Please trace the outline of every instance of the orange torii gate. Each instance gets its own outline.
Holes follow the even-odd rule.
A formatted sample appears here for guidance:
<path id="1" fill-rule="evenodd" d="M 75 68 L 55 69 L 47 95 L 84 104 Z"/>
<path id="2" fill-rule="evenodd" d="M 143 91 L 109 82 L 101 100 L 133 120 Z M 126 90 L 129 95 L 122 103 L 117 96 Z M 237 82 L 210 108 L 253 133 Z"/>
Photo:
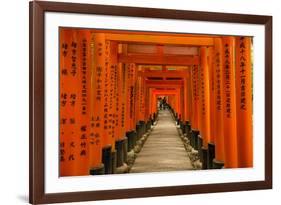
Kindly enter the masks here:
<path id="1" fill-rule="evenodd" d="M 154 35 L 150 39 L 145 35 L 137 35 L 133 37 L 121 34 L 116 35 L 99 32 L 93 32 L 87 29 L 78 29 L 60 28 L 60 168 L 60 176 L 66 176 L 111 173 L 115 173 L 115 168 L 123 165 L 126 160 L 127 152 L 133 149 L 137 139 L 145 132 L 153 116 L 157 115 L 157 100 L 159 96 L 168 96 L 167 101 L 171 106 L 183 131 L 187 134 L 193 147 L 199 150 L 202 155 L 203 168 L 220 168 L 253 167 L 252 84 L 251 37 L 224 37 L 204 38 L 200 45 L 199 38 L 187 38 L 186 44 L 197 43 L 200 48 L 199 56 L 177 56 L 172 60 L 171 56 L 162 55 L 162 62 L 158 52 L 155 64 L 163 65 L 164 70 L 139 70 L 139 64 L 151 63 L 153 55 L 145 59 L 145 55 L 127 54 L 125 45 L 118 44 L 122 42 L 158 42 Z M 177 59 L 180 65 L 186 61 L 188 69 L 172 70 L 165 69 L 165 64 L 172 65 Z M 168 44 L 172 44 L 182 38 L 178 37 L 164 40 Z M 128 139 L 128 146 L 126 146 L 126 135 Z M 201 138 L 196 137 L 200 133 Z"/>

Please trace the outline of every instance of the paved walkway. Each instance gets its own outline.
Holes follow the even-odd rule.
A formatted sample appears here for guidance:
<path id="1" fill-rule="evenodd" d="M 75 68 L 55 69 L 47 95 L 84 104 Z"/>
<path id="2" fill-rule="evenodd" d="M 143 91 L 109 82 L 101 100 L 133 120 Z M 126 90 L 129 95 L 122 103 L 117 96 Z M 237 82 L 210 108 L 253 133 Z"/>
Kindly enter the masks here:
<path id="1" fill-rule="evenodd" d="M 169 171 L 189 170 L 192 169 L 192 165 L 182 142 L 178 134 L 175 122 L 171 114 L 168 110 L 163 110 L 159 112 L 157 125 L 155 126 L 147 140 L 144 145 L 141 151 L 138 155 L 132 168 L 130 172 L 133 173 L 154 172 Z"/>

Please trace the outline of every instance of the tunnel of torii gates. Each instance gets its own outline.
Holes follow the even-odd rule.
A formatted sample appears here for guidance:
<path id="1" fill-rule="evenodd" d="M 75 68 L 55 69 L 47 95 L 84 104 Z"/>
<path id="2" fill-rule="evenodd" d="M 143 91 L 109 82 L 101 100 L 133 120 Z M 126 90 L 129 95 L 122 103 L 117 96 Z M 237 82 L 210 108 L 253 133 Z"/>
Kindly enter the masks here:
<path id="1" fill-rule="evenodd" d="M 252 85 L 251 37 L 175 34 L 139 32 L 109 31 L 101 30 L 60 28 L 60 176 L 67 176 L 109 174 L 114 173 L 114 166 L 121 166 L 126 160 L 127 154 L 133 147 L 137 139 L 149 129 L 157 118 L 157 98 L 165 96 L 177 123 L 190 141 L 191 145 L 199 152 L 203 169 L 214 168 L 236 168 L 253 166 Z M 112 165 L 113 158 L 116 162 Z"/>

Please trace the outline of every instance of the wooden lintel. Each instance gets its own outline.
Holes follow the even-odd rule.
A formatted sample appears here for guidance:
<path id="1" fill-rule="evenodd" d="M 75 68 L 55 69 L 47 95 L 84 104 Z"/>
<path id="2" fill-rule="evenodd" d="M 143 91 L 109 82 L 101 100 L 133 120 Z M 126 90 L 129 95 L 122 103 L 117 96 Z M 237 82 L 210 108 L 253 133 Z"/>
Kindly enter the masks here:
<path id="1" fill-rule="evenodd" d="M 148 84 L 153 84 L 158 85 L 156 84 L 163 85 L 183 85 L 183 80 L 146 80 L 145 83 Z"/>
<path id="2" fill-rule="evenodd" d="M 164 72 L 162 71 L 148 71 L 144 72 L 140 71 L 138 72 L 138 76 L 147 77 L 154 77 L 171 78 L 185 78 L 189 77 L 189 72 L 187 71 L 168 71 Z"/>
<path id="3" fill-rule="evenodd" d="M 213 46 L 214 42 L 213 38 L 211 37 L 187 36 L 183 36 L 163 35 L 154 35 L 148 34 L 150 35 L 132 34 L 117 34 L 109 33 L 104 37 L 108 40 L 111 40 L 120 42 L 125 43 L 139 43 L 146 44 L 171 45 L 175 45 L 196 46 Z"/>
<path id="4" fill-rule="evenodd" d="M 131 55 L 127 55 L 119 54 L 118 57 L 118 61 L 124 63 L 134 63 L 141 64 L 146 65 L 144 64 L 155 65 L 198 65 L 199 61 L 199 57 L 197 56 L 183 55 L 166 55 L 160 56 L 162 55 L 137 55 L 135 54 Z"/>
<path id="5" fill-rule="evenodd" d="M 167 85 L 163 84 L 165 85 L 157 84 L 147 84 L 146 87 L 149 88 L 180 88 L 184 86 L 182 85 Z"/>

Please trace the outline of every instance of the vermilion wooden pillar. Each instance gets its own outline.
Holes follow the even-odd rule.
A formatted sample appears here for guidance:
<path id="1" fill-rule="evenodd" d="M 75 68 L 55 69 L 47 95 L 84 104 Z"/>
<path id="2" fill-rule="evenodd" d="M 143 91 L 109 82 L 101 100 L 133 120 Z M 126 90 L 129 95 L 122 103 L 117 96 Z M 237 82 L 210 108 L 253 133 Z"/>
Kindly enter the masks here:
<path id="1" fill-rule="evenodd" d="M 147 86 L 146 80 L 144 80 L 144 103 L 145 117 L 146 121 L 150 120 L 150 108 L 149 104 L 150 106 L 149 100 L 150 102 L 149 88 Z"/>
<path id="2" fill-rule="evenodd" d="M 131 131 L 130 122 L 130 73 L 129 64 L 125 64 L 125 70 L 124 68 L 125 74 L 124 72 L 125 78 L 125 82 L 124 80 L 126 87 L 125 85 L 126 93 L 126 100 L 125 98 L 126 105 L 126 109 L 125 109 L 126 111 L 125 120 L 126 118 L 125 122 L 125 126 L 126 132 Z"/>
<path id="3" fill-rule="evenodd" d="M 115 150 L 115 142 L 118 137 L 118 133 L 117 133 L 115 128 L 118 114 L 116 111 L 116 103 L 118 99 L 116 95 L 117 75 L 117 69 L 118 71 L 117 64 L 117 56 L 118 46 L 116 42 L 110 41 L 109 44 L 109 56 L 108 60 L 109 76 L 109 82 L 108 80 L 109 85 L 108 89 L 109 101 L 109 123 L 108 132 L 110 143 L 112 147 L 112 150 Z"/>
<path id="4" fill-rule="evenodd" d="M 92 162 L 91 153 L 91 136 L 93 135 L 92 118 L 92 106 L 93 102 L 91 78 L 93 74 L 93 70 L 91 65 L 92 59 L 91 38 L 91 34 L 89 30 L 77 30 L 61 28 L 60 33 L 61 54 L 60 55 L 60 105 L 60 176 L 65 176 L 88 175 L 90 170 L 90 166 L 94 163 L 100 165 L 100 158 Z"/>
<path id="5" fill-rule="evenodd" d="M 136 100 L 136 118 L 136 122 L 142 121 L 146 120 L 144 118 L 144 86 L 144 82 L 143 77 L 139 76 L 137 76 L 136 81 L 136 96 L 135 94 Z"/>
<path id="6" fill-rule="evenodd" d="M 209 118 L 210 124 L 210 134 L 208 146 L 207 158 L 208 164 L 207 163 L 208 169 L 210 169 L 214 168 L 213 165 L 213 161 L 215 157 L 215 128 L 216 124 L 215 117 L 215 75 L 214 56 L 214 49 L 213 47 L 209 47 L 208 50 L 207 62 L 208 62 L 209 82 L 209 94 L 210 114 L 210 120 Z"/>
<path id="7" fill-rule="evenodd" d="M 91 35 L 93 40 L 92 45 L 93 45 L 92 50 L 92 70 L 93 70 L 91 78 L 92 96 L 92 103 L 91 110 L 92 108 L 91 114 L 92 112 L 91 122 L 92 132 L 90 136 L 90 167 L 94 175 L 96 170 L 97 171 L 102 167 L 101 163 L 102 159 L 102 147 L 104 143 L 104 109 L 100 109 L 104 107 L 105 83 L 105 35 L 102 33 L 95 33 Z"/>
<path id="8" fill-rule="evenodd" d="M 238 166 L 237 155 L 237 141 L 236 118 L 236 105 L 235 76 L 234 57 L 235 41 L 235 37 L 223 37 L 222 40 L 223 51 L 222 84 L 222 94 L 223 92 L 222 99 L 223 99 L 222 103 L 224 128 L 223 132 L 224 136 L 225 164 L 225 168 L 235 168 Z"/>
<path id="9" fill-rule="evenodd" d="M 180 95 L 181 91 L 178 87 L 176 90 L 175 106 L 176 112 L 177 110 L 178 115 L 181 115 L 181 103 L 180 105 L 181 93 Z"/>
<path id="10" fill-rule="evenodd" d="M 123 97 L 123 82 L 124 84 L 123 78 L 122 67 L 122 63 L 118 63 L 117 66 L 117 72 L 116 81 L 115 94 L 116 98 L 115 103 L 115 108 L 116 120 L 115 127 L 116 139 L 118 140 L 123 139 L 123 138 L 125 135 L 125 133 L 123 129 L 122 116 Z"/>
<path id="11" fill-rule="evenodd" d="M 111 125 L 111 113 L 110 113 L 112 108 L 110 108 L 110 88 L 111 84 L 110 77 L 111 72 L 110 71 L 110 66 L 109 62 L 110 56 L 110 41 L 105 41 L 104 54 L 104 77 L 103 82 L 104 80 L 104 93 L 103 91 L 104 106 L 100 108 L 102 108 L 104 113 L 102 117 L 103 123 L 103 148 L 105 148 L 111 146 L 111 130 L 112 132 Z"/>
<path id="12" fill-rule="evenodd" d="M 152 88 L 148 88 L 148 96 L 149 100 L 148 98 L 148 104 L 149 112 L 148 112 L 150 117 L 151 115 L 152 117 Z"/>
<path id="13" fill-rule="evenodd" d="M 199 130 L 199 77 L 198 66 L 193 66 L 191 69 L 191 88 L 192 106 L 192 111 L 191 126 L 192 130 Z"/>
<path id="14" fill-rule="evenodd" d="M 77 98 L 78 104 L 80 111 L 75 115 L 77 115 L 76 119 L 79 124 L 78 129 L 78 133 L 77 133 L 79 137 L 78 142 L 76 145 L 77 158 L 77 162 L 78 166 L 77 166 L 78 175 L 89 175 L 89 169 L 90 171 L 89 162 L 90 164 L 89 157 L 89 138 L 92 133 L 91 126 L 91 107 L 93 103 L 91 100 L 92 91 L 91 88 L 91 80 L 92 70 L 91 65 L 92 61 L 91 56 L 91 35 L 90 30 L 83 29 L 85 30 L 77 30 L 77 34 L 78 44 L 77 42 L 78 50 L 77 56 L 78 58 L 78 68 L 77 72 L 79 81 L 79 90 Z"/>
<path id="15" fill-rule="evenodd" d="M 127 104 L 127 83 L 128 83 L 126 78 L 127 76 L 126 74 L 127 70 L 125 64 L 121 63 L 119 63 L 120 72 L 120 76 L 121 88 L 117 90 L 120 92 L 121 92 L 121 127 L 122 130 L 120 135 L 124 137 L 127 130 L 126 127 L 127 121 L 127 108 L 126 110 Z"/>
<path id="16" fill-rule="evenodd" d="M 215 81 L 214 80 L 215 74 L 213 60 L 214 56 L 213 53 L 213 47 L 209 47 L 208 50 L 208 55 L 207 57 L 209 77 L 209 95 L 210 113 L 210 140 L 209 142 L 213 144 L 214 144 L 215 140 L 215 92 L 215 84 L 214 86 Z"/>
<path id="17" fill-rule="evenodd" d="M 78 90 L 78 86 L 72 86 L 73 84 L 77 85 L 79 82 L 77 67 L 78 67 L 77 62 L 78 55 L 77 46 L 78 42 L 75 34 L 76 32 L 70 29 L 60 29 L 60 70 L 60 176 L 68 176 L 77 175 L 78 173 L 76 170 L 76 162 L 77 158 L 75 148 L 76 144 L 78 144 L 75 135 L 77 135 L 79 123 L 77 118 L 78 106 L 77 99 L 79 91 Z M 76 58 L 75 59 L 75 63 L 72 62 L 72 57 Z"/>
<path id="18" fill-rule="evenodd" d="M 188 112 L 188 120 L 190 125 L 191 121 L 191 118 L 193 113 L 192 106 L 192 95 L 191 80 L 192 82 L 191 75 L 191 69 L 189 66 L 188 71 L 189 75 L 188 73 L 187 83 L 186 81 L 187 85 L 187 98 L 188 108 L 187 106 Z"/>
<path id="19" fill-rule="evenodd" d="M 209 141 L 210 141 L 210 102 L 209 81 L 210 83 L 209 74 L 209 69 L 207 59 L 208 52 L 208 48 L 204 47 L 203 47 L 201 48 L 200 49 L 200 67 L 199 71 L 200 75 L 200 100 L 199 105 L 200 109 L 199 111 L 202 124 L 201 123 L 201 128 L 200 132 L 203 139 L 203 147 L 207 149 Z"/>
<path id="20" fill-rule="evenodd" d="M 145 82 L 143 77 L 140 77 L 140 105 L 139 116 L 139 120 L 146 121 L 147 119 L 145 117 L 145 87 L 144 82 Z"/>
<path id="21" fill-rule="evenodd" d="M 200 79 L 199 77 L 200 95 L 199 107 L 200 123 L 200 136 L 198 146 L 199 152 L 201 157 L 202 165 L 202 169 L 207 169 L 208 167 L 208 145 L 210 141 L 210 78 L 208 60 L 208 53 L 209 49 L 206 47 L 201 47 L 200 50 L 200 67 L 199 71 Z M 202 141 L 202 146 L 200 149 L 201 143 Z"/>
<path id="22" fill-rule="evenodd" d="M 131 130 L 135 130 L 136 121 L 135 106 L 135 94 L 136 72 L 136 64 L 134 63 L 130 63 L 129 65 L 130 73 L 129 71 L 130 77 L 130 81 L 129 96 L 130 110 L 129 114 L 130 118 L 130 128 Z"/>
<path id="23" fill-rule="evenodd" d="M 222 102 L 223 104 L 222 97 L 222 85 L 223 87 L 222 80 L 222 57 L 223 53 L 222 44 L 222 39 L 220 38 L 215 38 L 214 41 L 214 74 L 215 72 L 214 79 L 214 85 L 215 91 L 214 89 L 215 103 L 215 111 L 214 109 L 215 117 L 214 123 L 215 129 L 214 128 L 215 142 L 215 159 L 213 165 L 214 163 L 215 168 L 221 168 L 224 164 L 224 132 L 223 134 L 224 122 L 222 116 L 223 109 L 222 108 Z"/>
<path id="24" fill-rule="evenodd" d="M 156 113 L 156 98 L 155 89 L 153 89 L 151 97 L 151 112 L 152 114 Z"/>
<path id="25" fill-rule="evenodd" d="M 252 80 L 252 73 L 251 50 L 251 37 L 236 37 L 236 74 L 236 102 L 237 124 L 237 134 L 238 156 L 238 167 L 253 167 L 253 122 L 252 118 L 253 114 L 253 105 Z"/>

